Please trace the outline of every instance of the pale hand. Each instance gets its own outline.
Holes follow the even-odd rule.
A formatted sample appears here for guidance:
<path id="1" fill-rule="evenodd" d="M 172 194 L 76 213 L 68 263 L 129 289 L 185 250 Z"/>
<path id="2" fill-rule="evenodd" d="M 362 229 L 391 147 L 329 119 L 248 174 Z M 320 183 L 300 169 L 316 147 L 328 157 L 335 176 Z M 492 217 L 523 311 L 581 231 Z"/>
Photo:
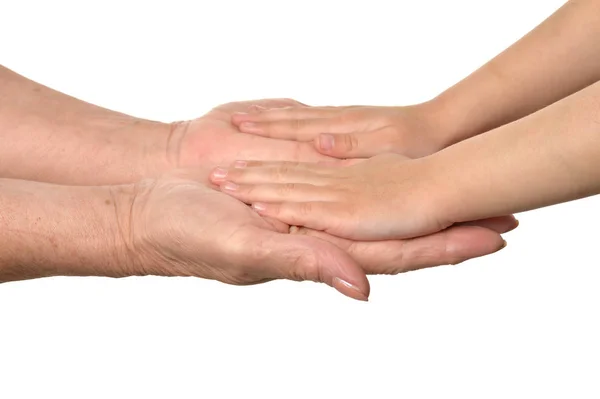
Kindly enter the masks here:
<path id="1" fill-rule="evenodd" d="M 146 274 L 203 277 L 233 284 L 252 284 L 277 279 L 308 280 L 325 282 L 347 296 L 365 301 L 371 292 L 365 274 L 393 274 L 443 264 L 453 264 L 497 251 L 506 244 L 499 235 L 514 228 L 518 223 L 511 217 L 498 218 L 463 226 L 456 226 L 436 234 L 406 241 L 396 240 L 365 242 L 355 242 L 335 237 L 313 230 L 292 228 L 289 235 L 287 225 L 264 219 L 246 205 L 208 186 L 205 180 L 206 170 L 179 170 L 157 179 L 147 179 L 137 184 L 133 196 L 123 203 L 124 216 L 121 220 L 131 253 L 133 274 Z"/>
<path id="2" fill-rule="evenodd" d="M 402 107 L 364 106 L 320 107 L 309 107 L 299 103 L 291 106 L 279 108 L 255 107 L 249 112 L 240 112 L 233 114 L 232 121 L 242 132 L 267 137 L 305 142 L 311 142 L 320 153 L 337 158 L 364 158 L 390 152 L 398 153 L 414 158 L 428 155 L 441 149 L 441 132 L 444 128 L 434 106 L 429 103 Z"/>
<path id="3" fill-rule="evenodd" d="M 301 163 L 273 163 L 238 161 L 230 168 L 216 168 L 211 173 L 212 182 L 219 185 L 222 191 L 252 206 L 261 215 L 274 218 L 290 225 L 302 226 L 328 233 L 332 235 L 355 240 L 378 240 L 411 238 L 441 231 L 453 224 L 441 211 L 442 207 L 436 201 L 439 175 L 440 171 L 432 169 L 427 163 L 427 158 L 412 160 L 398 154 L 387 154 L 374 157 L 347 167 Z"/>
<path id="4" fill-rule="evenodd" d="M 292 161 L 313 162 L 333 160 L 333 158 L 323 155 L 316 151 L 310 143 L 304 143 L 273 139 L 242 133 L 231 122 L 232 115 L 236 112 L 247 112 L 261 106 L 269 107 L 301 106 L 303 105 L 291 99 L 266 99 L 251 101 L 230 103 L 218 106 L 200 118 L 189 121 L 172 123 L 167 153 L 171 168 L 184 168 L 202 166 L 213 166 L 230 163 L 238 159 L 265 160 L 270 161 Z"/>

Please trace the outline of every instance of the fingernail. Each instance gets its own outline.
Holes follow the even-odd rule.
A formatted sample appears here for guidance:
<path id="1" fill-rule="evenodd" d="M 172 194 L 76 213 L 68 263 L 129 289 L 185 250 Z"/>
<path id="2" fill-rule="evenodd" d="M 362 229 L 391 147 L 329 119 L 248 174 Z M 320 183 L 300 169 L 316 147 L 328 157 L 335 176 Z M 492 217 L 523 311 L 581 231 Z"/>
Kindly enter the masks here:
<path id="1" fill-rule="evenodd" d="M 497 252 L 503 249 L 507 246 L 507 241 L 505 240 L 503 240 L 503 244 L 502 245 L 496 252 Z"/>
<path id="2" fill-rule="evenodd" d="M 244 130 L 248 132 L 259 132 L 262 130 L 253 122 L 244 122 L 240 124 L 240 129 Z"/>
<path id="3" fill-rule="evenodd" d="M 245 168 L 247 166 L 247 162 L 245 161 L 237 160 L 239 161 L 235 161 L 233 165 L 235 169 L 236 168 Z"/>
<path id="4" fill-rule="evenodd" d="M 236 191 L 239 187 L 238 185 L 232 182 L 227 182 L 222 185 L 222 189 L 230 191 Z"/>
<path id="5" fill-rule="evenodd" d="M 350 283 L 338 277 L 334 277 L 332 283 L 333 287 L 342 294 L 354 299 L 362 301 L 368 301 L 368 297 L 357 287 Z"/>
<path id="6" fill-rule="evenodd" d="M 250 112 L 252 112 L 257 113 L 262 111 L 267 110 L 267 108 L 259 105 L 253 105 L 249 107 Z"/>
<path id="7" fill-rule="evenodd" d="M 228 172 L 228 169 L 218 167 L 214 169 L 212 173 L 212 176 L 218 179 L 222 179 L 226 177 Z"/>
<path id="8" fill-rule="evenodd" d="M 266 204 L 262 203 L 253 203 L 252 206 L 253 209 L 259 212 L 264 211 L 265 211 L 267 207 Z"/>
<path id="9" fill-rule="evenodd" d="M 319 137 L 319 146 L 322 150 L 326 151 L 330 151 L 333 148 L 334 144 L 334 139 L 333 135 L 327 134 L 321 134 Z"/>

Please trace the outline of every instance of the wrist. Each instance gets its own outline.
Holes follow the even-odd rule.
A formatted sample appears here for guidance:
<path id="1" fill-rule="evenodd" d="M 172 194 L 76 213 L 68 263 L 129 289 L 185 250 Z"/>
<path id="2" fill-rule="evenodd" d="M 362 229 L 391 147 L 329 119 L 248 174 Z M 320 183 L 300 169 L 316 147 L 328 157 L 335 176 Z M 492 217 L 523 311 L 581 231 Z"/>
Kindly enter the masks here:
<path id="1" fill-rule="evenodd" d="M 428 153 L 432 154 L 469 137 L 470 133 L 465 125 L 465 119 L 455 101 L 445 92 L 433 99 L 419 105 L 427 116 L 427 120 L 431 130 L 432 144 L 432 150 Z"/>
<path id="2" fill-rule="evenodd" d="M 132 270 L 131 257 L 119 222 L 120 214 L 126 215 L 109 187 L 73 187 L 15 180 L 0 180 L 0 201 L 2 208 L 0 235 L 4 246 L 0 250 L 0 282 L 54 276 L 103 276 L 116 277 L 130 275 Z"/>

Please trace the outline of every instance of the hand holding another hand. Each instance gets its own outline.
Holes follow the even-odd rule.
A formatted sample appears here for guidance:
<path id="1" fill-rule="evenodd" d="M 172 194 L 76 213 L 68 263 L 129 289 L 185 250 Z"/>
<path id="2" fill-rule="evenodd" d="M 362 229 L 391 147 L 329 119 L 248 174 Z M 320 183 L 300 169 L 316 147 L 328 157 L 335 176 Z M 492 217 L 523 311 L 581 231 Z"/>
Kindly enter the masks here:
<path id="1" fill-rule="evenodd" d="M 291 228 L 292 234 L 288 234 L 288 226 L 262 217 L 241 202 L 209 187 L 205 181 L 206 170 L 178 170 L 159 178 L 143 180 L 128 190 L 117 189 L 120 230 L 130 252 L 131 265 L 123 274 L 146 275 L 196 276 L 239 285 L 260 283 L 275 279 L 308 280 L 326 283 L 349 297 L 366 301 L 370 292 L 367 274 L 393 274 L 443 264 L 455 263 L 494 252 L 503 247 L 504 243 L 499 235 L 516 227 L 516 221 L 509 217 L 485 221 L 467 226 L 456 226 L 436 234 L 411 240 L 393 240 L 362 242 L 347 240 L 309 229 Z"/>

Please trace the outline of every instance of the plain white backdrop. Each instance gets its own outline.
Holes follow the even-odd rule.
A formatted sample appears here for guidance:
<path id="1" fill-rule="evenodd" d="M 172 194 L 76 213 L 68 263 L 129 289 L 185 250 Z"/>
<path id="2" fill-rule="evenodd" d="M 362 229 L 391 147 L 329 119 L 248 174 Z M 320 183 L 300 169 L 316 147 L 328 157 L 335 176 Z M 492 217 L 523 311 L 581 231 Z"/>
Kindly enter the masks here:
<path id="1" fill-rule="evenodd" d="M 0 285 L 0 398 L 307 398 L 548 398 L 600 398 L 600 277 L 599 244 L 600 198 L 592 198 L 519 215 L 520 227 L 506 236 L 509 246 L 500 253 L 452 267 L 442 267 L 391 277 L 373 277 L 371 303 L 348 300 L 324 285 L 283 281 L 243 288 L 197 279 L 147 277 L 117 280 L 98 278 L 54 278 Z M 0 63 L 30 78 L 90 102 L 141 117 L 166 121 L 198 117 L 219 103 L 265 97 L 292 97 L 311 105 L 403 105 L 426 100 L 462 78 L 537 25 L 565 2 L 556 0 L 450 1 L 188 1 L 0 1 Z"/>

